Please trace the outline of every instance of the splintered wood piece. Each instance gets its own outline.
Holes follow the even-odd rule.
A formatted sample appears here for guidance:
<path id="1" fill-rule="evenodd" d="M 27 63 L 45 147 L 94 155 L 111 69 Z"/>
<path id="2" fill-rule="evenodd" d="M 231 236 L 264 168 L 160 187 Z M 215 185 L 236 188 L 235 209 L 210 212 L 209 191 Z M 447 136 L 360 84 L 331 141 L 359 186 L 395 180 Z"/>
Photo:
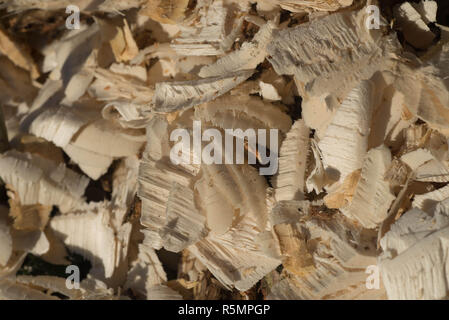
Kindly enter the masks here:
<path id="1" fill-rule="evenodd" d="M 358 183 L 349 208 L 341 210 L 346 215 L 357 220 L 364 228 L 375 228 L 387 217 L 389 208 L 392 202 L 395 198 L 390 189 L 389 182 L 385 180 L 384 176 L 391 163 L 391 153 L 385 145 L 371 150 L 366 154 Z"/>
<path id="2" fill-rule="evenodd" d="M 50 295 L 36 289 L 34 289 L 26 285 L 18 283 L 13 279 L 8 278 L 0 279 L 0 298 L 3 300 L 60 300 L 58 297 Z"/>
<path id="3" fill-rule="evenodd" d="M 447 130 L 449 127 L 449 112 L 446 107 L 449 101 L 449 94 L 447 90 L 448 77 L 449 53 L 449 46 L 445 45 L 424 62 L 420 63 L 413 61 L 406 63 L 399 64 L 396 79 L 394 83 L 396 88 L 404 95 L 404 101 L 408 109 L 413 114 L 424 120 L 430 127 L 440 130 L 447 135 Z"/>
<path id="4" fill-rule="evenodd" d="M 30 72 L 31 78 L 35 79 L 35 78 L 39 77 L 39 72 L 35 63 L 32 58 L 27 51 L 20 47 L 10 39 L 3 28 L 0 28 L 0 53 L 6 56 L 17 66 L 21 68 Z"/>
<path id="5" fill-rule="evenodd" d="M 57 146 L 64 147 L 68 145 L 72 139 L 73 136 L 85 125 L 89 122 L 89 119 L 81 113 L 71 108 L 63 107 L 57 108 L 49 108 L 38 115 L 31 124 L 28 132 L 52 142 Z"/>
<path id="6" fill-rule="evenodd" d="M 156 21 L 163 23 L 175 24 L 175 23 L 180 21 L 184 18 L 184 14 L 189 4 L 189 0 L 176 0 L 168 2 L 161 0 L 149 0 L 141 10 L 140 13 L 146 15 L 147 15 Z"/>
<path id="7" fill-rule="evenodd" d="M 290 129 L 292 122 L 289 116 L 278 107 L 273 104 L 251 96 L 225 95 L 210 102 L 200 105 L 195 108 L 195 116 L 200 119 L 217 127 L 224 129 L 241 129 L 244 131 L 248 129 L 253 129 L 257 133 L 257 129 L 279 129 L 282 133 L 286 134 Z M 269 146 L 269 141 L 267 138 L 267 143 Z"/>
<path id="8" fill-rule="evenodd" d="M 396 223 L 392 225 L 390 230 L 381 240 L 381 246 L 384 252 L 380 257 L 380 266 L 385 287 L 389 299 L 442 299 L 447 298 L 448 277 L 447 262 L 447 241 L 443 241 L 449 236 L 448 202 L 444 201 L 438 204 L 430 215 L 418 209 L 413 209 L 404 214 Z"/>
<path id="9" fill-rule="evenodd" d="M 430 214 L 434 211 L 437 204 L 445 199 L 449 198 L 449 184 L 443 187 L 430 192 L 418 195 L 415 195 L 412 205 L 414 207 L 422 210 Z"/>
<path id="10" fill-rule="evenodd" d="M 166 209 L 166 225 L 161 231 L 161 237 L 163 241 L 164 248 L 173 252 L 179 252 L 188 246 L 198 241 L 206 236 L 208 231 L 205 225 L 206 221 L 206 217 L 199 212 L 196 208 L 194 200 L 194 194 L 193 190 L 187 187 L 174 183 L 171 188 Z"/>
<path id="11" fill-rule="evenodd" d="M 22 205 L 20 202 L 20 198 L 17 192 L 16 192 L 11 188 L 7 186 L 9 190 L 8 193 L 10 209 L 9 215 L 14 219 L 13 225 L 15 229 L 20 230 L 43 230 L 46 226 L 49 220 L 52 207 L 39 204 L 31 205 Z"/>
<path id="12" fill-rule="evenodd" d="M 383 36 L 379 30 L 368 30 L 365 25 L 367 13 L 363 10 L 359 11 L 341 12 L 308 22 L 295 27 L 274 32 L 273 40 L 267 48 L 270 55 L 269 60 L 278 74 L 293 75 L 300 92 L 305 98 L 332 94 L 341 99 L 358 81 L 369 78 L 377 71 L 388 68 L 390 61 L 399 46 L 391 35 Z"/>
<path id="13" fill-rule="evenodd" d="M 131 288 L 135 294 L 138 294 L 148 298 L 149 292 L 154 287 L 167 281 L 167 277 L 162 265 L 153 248 L 151 248 L 144 244 L 139 244 L 139 252 L 137 260 L 133 262 L 128 272 L 125 288 Z"/>
<path id="14" fill-rule="evenodd" d="M 308 201 L 281 201 L 272 213 L 272 219 L 281 241 L 281 248 L 283 256 L 289 261 L 294 257 L 302 256 L 301 264 L 290 265 L 292 272 L 287 273 L 288 277 L 276 283 L 271 290 L 268 299 L 355 299 L 359 298 L 380 299 L 385 295 L 383 289 L 370 291 L 366 286 L 366 274 L 362 270 L 369 266 L 376 264 L 376 233 L 362 228 L 354 224 L 339 213 L 329 213 L 317 211 Z M 298 234 L 297 239 L 303 239 L 303 245 L 297 244 L 293 246 L 283 239 L 283 232 L 287 226 Z"/>
<path id="15" fill-rule="evenodd" d="M 81 128 L 73 138 L 68 145 L 64 146 L 64 151 L 70 156 L 72 160 L 78 164 L 83 171 L 93 179 L 97 179 L 106 172 L 112 161 L 116 158 L 128 157 L 137 155 L 143 146 L 145 141 L 145 137 L 141 130 L 133 129 L 125 129 L 113 122 L 104 119 L 100 119 Z"/>
<path id="16" fill-rule="evenodd" d="M 66 212 L 82 203 L 82 197 L 89 181 L 86 177 L 80 175 L 69 169 L 63 164 L 58 164 L 46 159 L 27 153 L 21 153 L 13 150 L 5 153 L 0 156 L 0 165 L 2 168 L 0 175 L 5 182 L 12 186 L 19 196 L 22 204 L 27 205 L 41 204 L 50 206 L 57 205 L 62 212 Z"/>
<path id="17" fill-rule="evenodd" d="M 342 180 L 349 174 L 362 167 L 363 158 L 368 149 L 368 141 L 370 129 L 371 116 L 374 108 L 373 103 L 375 93 L 374 84 L 368 81 L 364 81 L 359 86 L 352 90 L 337 111 L 332 121 L 329 125 L 323 138 L 318 144 L 323 156 L 323 163 L 327 171 L 337 171 L 330 174 L 337 175 L 337 179 Z"/>
<path id="18" fill-rule="evenodd" d="M 283 9 L 293 12 L 300 12 L 317 10 L 320 11 L 335 11 L 344 7 L 349 6 L 353 3 L 353 0 L 263 0 L 265 1 L 270 3 L 279 5 Z"/>
<path id="19" fill-rule="evenodd" d="M 275 190 L 275 197 L 277 201 L 288 200 L 302 200 L 305 192 L 305 177 L 307 166 L 307 159 L 309 155 L 309 139 L 310 131 L 309 129 L 302 120 L 297 120 L 291 128 L 281 146 L 279 156 L 279 171 L 273 182 Z"/>
<path id="20" fill-rule="evenodd" d="M 189 251 L 199 259 L 225 287 L 229 288 L 234 287 L 239 290 L 244 291 L 249 289 L 265 275 L 276 268 L 282 262 L 278 259 L 268 256 L 257 250 L 246 249 L 233 246 L 224 242 L 220 239 L 214 239 L 214 237 L 210 237 L 193 246 L 189 247 Z M 223 265 L 221 261 L 228 261 L 229 265 Z"/>
<path id="21" fill-rule="evenodd" d="M 414 8 L 418 11 L 421 16 L 421 19 L 427 24 L 431 23 L 436 22 L 437 13 L 438 9 L 438 5 L 436 1 L 428 0 L 423 0 L 418 3 L 411 3 Z"/>
<path id="22" fill-rule="evenodd" d="M 240 33 L 241 27 L 242 19 L 235 19 L 235 15 L 232 12 L 231 7 L 228 7 L 223 0 L 198 0 L 193 16 L 183 23 L 178 25 L 181 32 L 180 35 L 173 40 L 170 45 L 176 52 L 180 56 L 214 56 L 222 54 L 231 46 Z M 181 1 L 177 1 L 175 6 L 179 5 Z"/>
<path id="23" fill-rule="evenodd" d="M 111 225 L 111 211 L 103 204 L 98 205 L 87 205 L 83 209 L 53 218 L 50 223 L 51 228 L 57 237 L 61 238 L 69 249 L 81 255 L 92 263 L 92 275 L 99 279 L 107 280 L 112 282 L 119 281 L 121 276 L 116 273 L 124 273 L 119 269 L 123 269 L 122 265 L 126 263 L 126 259 L 131 228 L 130 223 L 125 223 L 119 230 L 115 230 Z"/>
<path id="24" fill-rule="evenodd" d="M 226 93 L 248 79 L 253 74 L 254 70 L 245 70 L 237 72 L 198 80 L 189 81 L 157 83 L 153 100 L 156 112 L 163 112 L 167 113 L 185 109 L 210 101 Z"/>
<path id="25" fill-rule="evenodd" d="M 273 22 L 268 22 L 263 25 L 254 37 L 252 41 L 243 44 L 240 49 L 220 59 L 214 64 L 202 67 L 199 73 L 199 76 L 204 78 L 211 77 L 215 77 L 243 70 L 251 70 L 256 68 L 258 64 L 262 63 L 268 54 L 266 49 L 268 45 L 272 40 L 273 29 L 276 27 Z"/>
<path id="26" fill-rule="evenodd" d="M 202 165 L 203 177 L 196 184 L 199 200 L 199 209 L 207 214 L 207 224 L 211 231 L 206 238 L 189 247 L 189 251 L 203 264 L 227 287 L 234 287 L 240 290 L 246 290 L 250 288 L 266 274 L 275 268 L 280 262 L 274 249 L 275 243 L 272 234 L 267 232 L 268 217 L 265 202 L 266 185 L 255 169 L 247 165 L 240 167 L 232 165 Z M 220 263 L 223 259 L 229 261 L 229 265 Z M 210 188 L 206 188 L 209 184 Z"/>
<path id="27" fill-rule="evenodd" d="M 123 22 L 123 27 L 116 27 L 116 34 L 114 38 L 110 41 L 110 45 L 117 62 L 127 61 L 131 60 L 137 56 L 139 50 L 135 41 L 133 37 L 130 28 L 125 18 Z"/>
<path id="28" fill-rule="evenodd" d="M 428 47 L 432 43 L 436 36 L 430 29 L 427 25 L 428 22 L 424 22 L 423 18 L 419 12 L 414 8 L 411 3 L 405 2 L 396 8 L 395 13 L 396 20 L 399 28 L 401 28 L 406 40 L 415 47 L 421 49 Z"/>
<path id="29" fill-rule="evenodd" d="M 8 219 L 7 208 L 2 206 L 0 209 L 0 247 L 1 245 L 0 252 L 0 267 L 6 266 L 11 256 L 13 250 L 12 239 L 10 231 L 10 228 L 8 224 Z"/>

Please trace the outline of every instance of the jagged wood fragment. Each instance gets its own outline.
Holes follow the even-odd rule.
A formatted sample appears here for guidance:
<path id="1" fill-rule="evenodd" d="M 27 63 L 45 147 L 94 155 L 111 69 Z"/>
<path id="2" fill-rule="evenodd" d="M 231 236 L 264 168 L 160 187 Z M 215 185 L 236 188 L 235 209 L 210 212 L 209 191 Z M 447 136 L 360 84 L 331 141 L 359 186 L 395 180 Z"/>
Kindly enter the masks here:
<path id="1" fill-rule="evenodd" d="M 239 35 L 241 27 L 242 20 L 233 16 L 232 11 L 232 7 L 225 5 L 224 0 L 216 0 L 212 1 L 206 0 L 199 0 L 196 4 L 195 13 L 195 17 L 190 19 L 183 24 L 179 25 L 180 31 L 180 35 L 173 40 L 170 45 L 180 56 L 213 56 L 223 54 L 233 43 L 235 39 Z M 180 5 L 177 2 L 175 6 Z"/>
<path id="2" fill-rule="evenodd" d="M 138 154 L 143 146 L 145 137 L 141 130 L 133 129 L 124 129 L 114 122 L 103 119 L 99 119 L 81 128 L 73 138 L 68 145 L 64 146 L 64 151 L 70 156 L 72 160 L 78 164 L 83 171 L 93 179 L 97 179 L 106 172 L 109 166 L 114 159 L 118 158 L 134 156 Z"/>
<path id="3" fill-rule="evenodd" d="M 206 217 L 199 213 L 195 205 L 194 198 L 194 194 L 193 190 L 187 187 L 174 183 L 171 188 L 168 200 L 166 212 L 166 225 L 161 231 L 161 237 L 163 241 L 164 248 L 173 252 L 178 252 L 190 245 L 198 241 L 206 236 L 208 232 L 205 226 Z"/>
<path id="4" fill-rule="evenodd" d="M 201 105 L 195 108 L 195 116 L 200 119 L 222 129 L 240 129 L 244 131 L 248 129 L 264 129 L 268 130 L 273 129 L 278 129 L 283 133 L 287 133 L 291 126 L 291 118 L 278 107 L 272 104 L 252 96 L 225 95 L 207 103 Z"/>
<path id="5" fill-rule="evenodd" d="M 197 80 L 180 82 L 173 82 L 157 83 L 153 100 L 153 103 L 157 112 L 171 112 L 186 109 L 212 100 L 224 94 L 249 78 L 253 74 L 254 70 L 245 70 L 224 75 Z"/>
<path id="6" fill-rule="evenodd" d="M 429 55 L 425 61 L 421 62 L 414 59 L 410 59 L 405 63 L 398 64 L 397 76 L 394 83 L 395 87 L 403 94 L 405 103 L 408 109 L 415 115 L 426 122 L 427 125 L 438 130 L 447 130 L 449 127 L 449 111 L 447 107 L 449 103 L 449 93 L 447 89 L 449 81 L 449 67 L 449 44 L 445 44 L 438 50 Z"/>
<path id="7" fill-rule="evenodd" d="M 147 232 L 150 232 L 152 240 L 152 244 L 154 248 L 158 249 L 163 246 L 162 240 L 160 233 L 166 222 L 166 206 L 173 181 L 186 187 L 191 183 L 192 175 L 165 162 L 156 162 L 144 156 L 143 160 L 140 166 L 139 173 L 139 185 L 138 194 L 142 201 L 142 209 L 141 224 L 148 228 Z"/>
<path id="8" fill-rule="evenodd" d="M 123 27 L 116 27 L 116 34 L 113 39 L 110 40 L 110 46 L 117 62 L 127 61 L 131 60 L 137 56 L 139 50 L 135 41 L 133 37 L 130 29 L 126 19 L 123 19 Z"/>
<path id="9" fill-rule="evenodd" d="M 427 24 L 431 23 L 436 22 L 437 17 L 438 5 L 436 1 L 428 0 L 422 0 L 418 3 L 411 3 L 414 8 L 418 11 L 421 16 L 421 19 Z"/>
<path id="10" fill-rule="evenodd" d="M 12 254 L 13 250 L 12 237 L 11 238 L 10 227 L 8 223 L 8 219 L 7 208 L 1 205 L 0 210 L 0 247 L 0 267 L 6 266 Z"/>
<path id="11" fill-rule="evenodd" d="M 174 24 L 179 21 L 184 17 L 184 14 L 187 9 L 189 2 L 188 0 L 176 0 L 171 2 L 167 4 L 162 0 L 149 0 L 145 5 L 140 12 L 142 14 L 147 15 L 152 18 L 152 19 L 161 23 L 165 23 Z"/>
<path id="12" fill-rule="evenodd" d="M 327 171 L 337 171 L 332 173 L 337 176 L 341 181 L 349 174 L 362 167 L 363 158 L 368 149 L 368 141 L 370 130 L 371 117 L 374 110 L 373 102 L 375 98 L 376 91 L 373 83 L 369 81 L 363 81 L 361 84 L 352 90 L 339 108 L 327 129 L 323 138 L 318 144 L 323 156 L 323 163 Z"/>
<path id="13" fill-rule="evenodd" d="M 395 14 L 396 22 L 404 35 L 406 40 L 415 47 L 421 49 L 427 48 L 433 41 L 436 36 L 434 34 L 423 20 L 419 12 L 409 2 L 405 2 L 398 6 L 395 10 Z"/>
<path id="14" fill-rule="evenodd" d="M 279 241 L 280 250 L 283 257 L 283 265 L 290 273 L 299 275 L 300 276 L 312 271 L 314 263 L 312 255 L 309 252 L 307 248 L 307 240 L 301 232 L 301 227 L 299 223 L 301 219 L 301 215 L 298 211 L 298 206 L 303 210 L 308 210 L 307 203 L 279 201 L 272 211 L 271 219 L 273 220 L 274 230 Z"/>
<path id="15" fill-rule="evenodd" d="M 53 142 L 56 145 L 60 147 L 64 147 L 68 145 L 75 134 L 85 125 L 90 121 L 82 112 L 63 106 L 58 108 L 49 108 L 38 115 L 30 125 L 29 132 L 37 136 Z"/>
<path id="16" fill-rule="evenodd" d="M 162 265 L 153 249 L 144 244 L 139 244 L 139 252 L 137 260 L 133 262 L 128 272 L 125 288 L 129 288 L 133 290 L 134 293 L 148 298 L 149 291 L 155 286 L 159 285 L 167 281 L 167 277 Z"/>
<path id="17" fill-rule="evenodd" d="M 416 150 L 405 154 L 400 157 L 401 161 L 407 164 L 412 170 L 416 170 L 417 169 L 422 165 L 427 162 L 434 159 L 434 157 L 429 150 L 421 148 L 420 148 Z"/>
<path id="18" fill-rule="evenodd" d="M 263 62 L 268 54 L 266 50 L 267 45 L 272 41 L 272 33 L 275 26 L 273 22 L 268 22 L 262 26 L 251 42 L 244 43 L 241 48 L 220 59 L 212 65 L 203 66 L 198 75 L 203 78 L 211 77 L 215 77 L 243 70 L 251 70 L 256 68 L 258 64 Z"/>
<path id="19" fill-rule="evenodd" d="M 114 223 L 116 227 L 119 227 L 124 221 L 129 209 L 134 203 L 137 192 L 138 184 L 137 179 L 138 181 L 139 160 L 135 155 L 124 159 L 120 162 L 113 175 L 111 205 L 113 209 L 114 217 Z"/>
<path id="20" fill-rule="evenodd" d="M 277 201 L 286 200 L 303 200 L 305 189 L 305 183 L 307 164 L 307 158 L 309 154 L 309 138 L 310 130 L 305 124 L 303 120 L 297 120 L 293 125 L 282 144 L 280 149 L 279 170 L 277 175 L 274 180 L 275 196 Z"/>
<path id="21" fill-rule="evenodd" d="M 391 152 L 384 146 L 370 150 L 365 156 L 360 178 L 351 203 L 349 208 L 343 210 L 344 214 L 357 220 L 364 228 L 374 228 L 380 224 L 387 216 L 390 205 L 395 198 L 390 189 L 390 185 L 384 178 L 385 174 L 391 163 Z"/>
<path id="22" fill-rule="evenodd" d="M 95 279 L 89 277 L 79 283 L 79 288 L 67 288 L 66 280 L 68 279 L 54 276 L 19 276 L 16 278 L 17 284 L 26 285 L 33 289 L 36 289 L 43 292 L 44 291 L 49 295 L 54 293 L 58 293 L 71 299 L 76 300 L 88 300 L 92 299 L 103 300 L 103 299 L 110 300 L 114 299 L 114 297 L 111 289 L 107 289 L 105 284 Z"/>
<path id="23" fill-rule="evenodd" d="M 274 39 L 268 47 L 270 56 L 269 60 L 278 74 L 294 75 L 298 89 L 305 98 L 312 96 L 333 96 L 342 99 L 346 94 L 358 81 L 370 78 L 376 71 L 388 69 L 398 45 L 393 35 L 382 36 L 381 30 L 367 30 L 365 23 L 368 19 L 366 11 L 363 9 L 359 11 L 340 12 L 291 28 L 274 32 Z"/>
<path id="24" fill-rule="evenodd" d="M 14 279 L 6 278 L 0 280 L 0 299 L 3 300 L 60 300 L 59 298 L 42 292 L 42 291 L 37 290 L 23 284 L 17 283 Z"/>
<path id="25" fill-rule="evenodd" d="M 268 256 L 257 250 L 239 248 L 225 242 L 210 237 L 189 248 L 190 252 L 198 258 L 214 275 L 223 285 L 229 288 L 234 287 L 239 290 L 244 291 L 249 289 L 264 276 L 278 266 L 281 261 L 275 258 Z M 223 264 L 223 260 L 228 263 Z"/>
<path id="26" fill-rule="evenodd" d="M 324 187 L 335 182 L 336 181 L 331 179 L 326 174 L 324 166 L 322 159 L 322 155 L 321 151 L 318 146 L 318 144 L 314 138 L 310 139 L 310 144 L 312 152 L 311 160 L 309 163 L 309 173 L 306 182 L 306 191 L 311 192 L 314 190 L 318 195 L 322 191 Z"/>
<path id="27" fill-rule="evenodd" d="M 39 77 L 39 72 L 37 67 L 30 54 L 11 40 L 3 28 L 0 28 L 0 53 L 6 56 L 17 66 L 21 68 L 30 72 L 30 76 L 34 79 Z"/>
<path id="28" fill-rule="evenodd" d="M 330 208 L 338 209 L 346 207 L 351 203 L 357 188 L 358 183 L 360 179 L 362 168 L 354 171 L 350 174 L 346 176 L 341 185 L 336 188 L 332 190 L 332 192 L 325 196 L 324 200 L 327 207 Z"/>
<path id="29" fill-rule="evenodd" d="M 447 184 L 446 186 L 424 194 L 415 195 L 412 205 L 414 207 L 422 210 L 430 214 L 435 210 L 437 203 L 449 198 L 449 187 Z"/>
<path id="30" fill-rule="evenodd" d="M 126 261 L 129 237 L 131 229 L 130 223 L 126 223 L 117 230 L 112 226 L 110 210 L 103 202 L 98 205 L 86 205 L 83 209 L 61 216 L 55 217 L 51 220 L 50 225 L 55 234 L 64 241 L 65 245 L 71 250 L 82 255 L 92 263 L 92 270 L 90 271 L 96 278 L 105 280 L 107 279 L 112 282 L 119 281 L 123 277 L 121 269 Z"/>
<path id="31" fill-rule="evenodd" d="M 82 201 L 82 197 L 85 189 L 88 183 L 88 179 L 67 168 L 64 164 L 57 164 L 52 161 L 27 153 L 22 153 L 12 150 L 0 156 L 0 165 L 2 168 L 0 175 L 3 180 L 14 188 L 19 196 L 22 204 L 27 205 L 31 205 L 39 203 L 45 205 L 57 205 L 62 212 L 66 212 L 72 208 L 77 207 Z"/>
<path id="32" fill-rule="evenodd" d="M 9 198 L 8 202 L 10 206 L 10 211 L 9 215 L 14 219 L 13 225 L 15 229 L 20 230 L 43 230 L 48 223 L 50 214 L 52 207 L 39 204 L 31 205 L 22 205 L 20 202 L 20 198 L 17 192 L 10 188 L 7 189 L 11 189 L 7 193 Z"/>
<path id="33" fill-rule="evenodd" d="M 194 245 L 189 247 L 189 251 L 205 265 L 225 287 L 235 287 L 240 290 L 246 290 L 250 288 L 266 274 L 275 268 L 280 263 L 275 247 L 275 243 L 272 235 L 266 232 L 268 219 L 265 201 L 266 184 L 256 170 L 247 165 L 202 165 L 202 177 L 197 183 L 199 210 L 206 213 L 208 226 L 211 230 L 208 236 Z M 228 261 L 224 265 L 222 261 Z"/>
<path id="34" fill-rule="evenodd" d="M 389 232 L 385 234 L 380 243 L 384 252 L 380 258 L 380 265 L 383 280 L 389 299 L 442 299 L 447 298 L 449 285 L 447 281 L 448 273 L 447 266 L 448 244 L 446 240 L 449 236 L 448 202 L 444 201 L 439 203 L 430 215 L 418 209 L 413 209 L 404 214 L 391 228 Z"/>
<path id="35" fill-rule="evenodd" d="M 376 236 L 375 232 L 364 229 L 354 224 L 339 213 L 316 212 L 308 201 L 284 201 L 279 203 L 272 213 L 272 218 L 274 226 L 283 225 L 290 225 L 294 227 L 300 239 L 304 239 L 307 250 L 302 250 L 302 258 L 313 260 L 306 264 L 294 266 L 294 273 L 289 273 L 287 278 L 274 285 L 267 299 L 280 299 L 288 297 L 290 299 L 354 299 L 368 297 L 372 299 L 382 299 L 384 295 L 384 290 L 369 290 L 366 286 L 366 275 L 364 270 L 367 266 L 376 264 Z M 289 251 L 284 251 L 284 255 L 289 258 Z M 284 246 L 284 250 L 288 248 Z"/>
<path id="36" fill-rule="evenodd" d="M 256 170 L 248 165 L 213 165 L 202 165 L 202 178 L 195 183 L 195 187 L 199 192 L 199 202 L 200 210 L 207 214 L 207 225 L 214 233 L 223 234 L 228 231 L 230 227 L 241 219 L 245 217 L 252 220 L 255 224 L 259 226 L 259 232 L 264 230 L 267 222 L 267 215 L 265 206 L 266 188 L 266 184 L 262 177 L 258 175 Z"/>
<path id="37" fill-rule="evenodd" d="M 310 12 L 314 10 L 327 12 L 328 11 L 334 11 L 351 5 L 354 0 L 262 0 L 261 3 L 267 2 L 273 5 L 279 5 L 282 9 L 287 10 L 293 12 Z"/>
<path id="38" fill-rule="evenodd" d="M 178 293 L 169 287 L 164 285 L 156 285 L 148 290 L 147 299 L 150 300 L 161 300 L 165 301 L 170 300 L 182 300 L 182 296 Z"/>
<path id="39" fill-rule="evenodd" d="M 416 175 L 415 179 L 418 181 L 431 182 L 437 182 L 441 183 L 445 182 L 449 182 L 449 168 L 446 162 L 442 162 L 435 159 L 432 159 L 422 165 L 416 169 Z"/>
<path id="40" fill-rule="evenodd" d="M 99 38 L 100 28 L 98 23 L 95 23 L 90 26 L 83 25 L 79 30 L 72 30 L 66 34 L 64 36 L 60 41 L 52 43 L 43 49 L 43 53 L 45 57 L 43 64 L 44 73 L 51 71 L 48 79 L 55 80 L 62 80 L 65 86 L 67 86 L 74 75 L 81 71 L 83 67 L 95 48 L 99 45 Z"/>

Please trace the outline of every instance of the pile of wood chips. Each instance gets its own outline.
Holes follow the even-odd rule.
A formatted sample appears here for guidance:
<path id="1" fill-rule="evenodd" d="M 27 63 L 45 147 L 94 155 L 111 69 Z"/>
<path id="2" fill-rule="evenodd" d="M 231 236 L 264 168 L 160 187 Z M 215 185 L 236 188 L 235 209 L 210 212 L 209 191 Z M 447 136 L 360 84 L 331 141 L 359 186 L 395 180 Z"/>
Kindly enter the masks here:
<path id="1" fill-rule="evenodd" d="M 298 0 L 2 0 L 0 10 L 0 299 L 449 299 L 449 8 L 448 1 Z M 257 158 L 257 163 L 204 163 L 193 161 L 195 149 L 177 153 L 190 161 L 173 163 L 174 131 L 193 132 L 195 122 L 224 135 L 230 129 L 278 131 L 278 138 L 265 143 L 278 160 L 278 171 L 268 176 L 259 174 L 265 160 L 248 138 L 245 142 L 245 156 Z"/>

